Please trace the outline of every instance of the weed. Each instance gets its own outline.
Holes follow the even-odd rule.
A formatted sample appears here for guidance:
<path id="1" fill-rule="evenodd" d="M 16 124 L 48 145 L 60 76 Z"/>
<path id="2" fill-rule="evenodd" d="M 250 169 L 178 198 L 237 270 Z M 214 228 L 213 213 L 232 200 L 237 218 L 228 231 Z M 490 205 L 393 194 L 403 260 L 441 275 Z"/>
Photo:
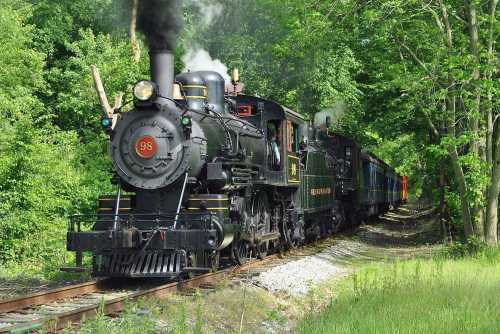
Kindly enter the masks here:
<path id="1" fill-rule="evenodd" d="M 270 309 L 267 313 L 267 320 L 271 322 L 275 322 L 281 325 L 285 325 L 288 319 L 287 318 L 280 310 L 276 309 Z"/>
<path id="2" fill-rule="evenodd" d="M 197 292 L 197 298 L 195 325 L 193 332 L 195 334 L 202 334 L 203 324 L 203 308 L 201 299 L 201 295 Z"/>

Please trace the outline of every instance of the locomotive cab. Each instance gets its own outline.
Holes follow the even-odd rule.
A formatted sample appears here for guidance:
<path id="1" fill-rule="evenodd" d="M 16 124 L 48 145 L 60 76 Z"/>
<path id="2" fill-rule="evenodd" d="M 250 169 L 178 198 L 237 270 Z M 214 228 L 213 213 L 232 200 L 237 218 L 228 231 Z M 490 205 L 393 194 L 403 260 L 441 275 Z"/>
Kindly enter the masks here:
<path id="1" fill-rule="evenodd" d="M 235 113 L 241 118 L 262 129 L 264 135 L 265 141 L 263 145 L 266 149 L 266 162 L 263 168 L 263 176 L 266 184 L 278 186 L 286 186 L 297 187 L 300 182 L 300 174 L 301 170 L 300 157 L 301 148 L 306 146 L 308 124 L 306 119 L 301 115 L 272 101 L 252 96 L 244 95 L 239 95 L 230 97 L 235 101 Z"/>

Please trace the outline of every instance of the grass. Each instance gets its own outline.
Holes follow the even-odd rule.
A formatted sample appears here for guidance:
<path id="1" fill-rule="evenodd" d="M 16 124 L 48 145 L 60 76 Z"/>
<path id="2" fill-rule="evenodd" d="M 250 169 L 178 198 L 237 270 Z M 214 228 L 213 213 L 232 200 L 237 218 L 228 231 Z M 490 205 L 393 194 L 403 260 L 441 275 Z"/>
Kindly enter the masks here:
<path id="1" fill-rule="evenodd" d="M 78 333 L 85 334 L 97 334 L 101 333 L 110 334 L 138 334 L 136 333 L 146 334 L 150 333 L 152 334 L 157 333 L 156 326 L 154 319 L 156 315 L 154 311 L 148 310 L 144 308 L 142 303 L 138 303 L 136 304 L 127 304 L 124 310 L 120 317 L 114 318 L 112 319 L 104 315 L 102 308 L 98 313 L 96 318 L 90 321 L 86 321 L 77 331 Z M 74 333 L 75 331 L 69 327 L 63 332 L 68 333 Z M 177 332 L 168 332 L 172 334 Z"/>
<path id="2" fill-rule="evenodd" d="M 57 287 L 63 285 L 71 284 L 86 281 L 91 279 L 89 272 L 79 273 L 70 273 L 60 271 L 60 267 L 67 263 L 62 259 L 55 259 L 47 264 L 36 260 L 31 263 L 3 263 L 0 269 L 0 300 L 12 298 L 21 295 L 29 294 L 43 290 Z M 89 261 L 86 265 L 90 265 Z"/>
<path id="3" fill-rule="evenodd" d="M 191 333 L 195 334 L 216 333 L 241 333 L 257 333 L 270 332 L 281 333 L 288 325 L 288 319 L 283 310 L 289 306 L 280 304 L 272 294 L 252 286 L 234 285 L 222 285 L 217 287 L 217 292 L 208 294 L 195 293 L 193 296 L 176 294 L 167 296 L 163 299 L 152 299 L 142 300 L 136 303 L 130 303 L 120 317 L 110 318 L 99 312 L 97 318 L 84 322 L 81 328 L 76 331 L 81 334 L 157 334 L 180 334 Z M 74 329 L 68 328 L 65 333 L 74 333 Z M 244 292 L 246 297 L 244 303 L 242 296 Z"/>
<path id="4" fill-rule="evenodd" d="M 390 264 L 379 263 L 370 265 L 339 284 L 337 295 L 326 309 L 318 315 L 312 313 L 299 323 L 297 333 L 500 333 L 500 249 L 486 249 L 477 256 L 459 259 L 440 257 L 429 259 L 412 260 Z"/>

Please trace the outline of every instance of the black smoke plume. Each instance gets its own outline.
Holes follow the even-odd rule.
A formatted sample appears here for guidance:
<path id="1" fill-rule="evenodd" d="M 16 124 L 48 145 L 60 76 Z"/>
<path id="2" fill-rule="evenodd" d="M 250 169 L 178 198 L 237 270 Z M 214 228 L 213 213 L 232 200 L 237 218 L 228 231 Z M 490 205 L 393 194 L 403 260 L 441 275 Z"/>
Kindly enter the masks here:
<path id="1" fill-rule="evenodd" d="M 182 0 L 139 0 L 138 16 L 137 20 L 138 28 L 145 36 L 148 41 L 149 46 L 151 50 L 167 50 L 172 51 L 175 49 L 177 37 L 183 26 L 183 22 Z"/>

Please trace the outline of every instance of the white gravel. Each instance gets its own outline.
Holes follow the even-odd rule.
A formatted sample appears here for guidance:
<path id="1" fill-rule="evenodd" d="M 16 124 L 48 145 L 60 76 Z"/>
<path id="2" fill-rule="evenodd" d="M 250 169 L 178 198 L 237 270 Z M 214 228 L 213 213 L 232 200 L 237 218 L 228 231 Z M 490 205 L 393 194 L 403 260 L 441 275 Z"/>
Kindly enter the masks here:
<path id="1" fill-rule="evenodd" d="M 309 256 L 302 259 L 290 262 L 270 269 L 253 278 L 254 283 L 272 292 L 284 292 L 293 296 L 297 296 L 306 294 L 312 286 L 330 277 L 340 275 L 345 273 L 346 269 L 327 260 L 323 252 L 313 256 Z"/>

